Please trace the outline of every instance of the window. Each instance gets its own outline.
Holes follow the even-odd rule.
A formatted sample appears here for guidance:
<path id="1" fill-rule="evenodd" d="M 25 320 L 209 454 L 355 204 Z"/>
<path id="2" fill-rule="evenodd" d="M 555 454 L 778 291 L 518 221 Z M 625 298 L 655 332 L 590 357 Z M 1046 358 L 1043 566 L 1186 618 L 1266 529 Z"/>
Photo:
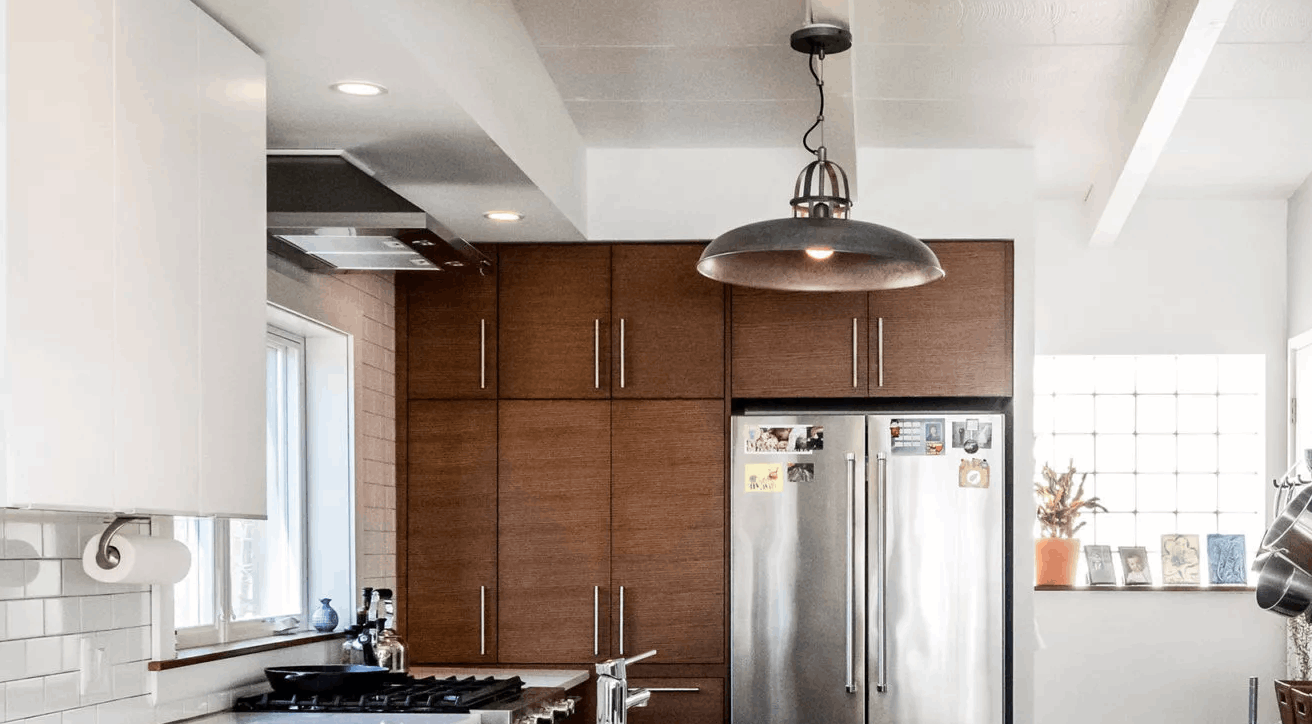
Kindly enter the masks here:
<path id="1" fill-rule="evenodd" d="M 1204 551 L 1208 533 L 1245 533 L 1250 561 L 1263 531 L 1265 447 L 1264 443 L 1265 375 L 1263 355 L 1145 355 L 1137 356 L 1037 356 L 1035 368 L 1035 447 L 1036 475 L 1046 463 L 1061 473 L 1072 460 L 1078 472 L 1088 472 L 1086 493 L 1098 496 L 1109 512 L 1084 515 L 1088 523 L 1078 536 L 1084 543 L 1146 547 L 1156 561 L 1162 534 L 1198 534 Z"/>
<path id="2" fill-rule="evenodd" d="M 285 616 L 296 616 L 302 625 L 307 622 L 306 487 L 305 340 L 294 334 L 270 326 L 267 338 L 266 365 L 267 520 L 221 520 L 181 517 L 175 519 L 174 536 L 188 545 L 193 554 L 191 573 L 174 588 L 174 616 L 179 648 L 252 638 L 269 634 L 283 625 L 278 620 Z"/>

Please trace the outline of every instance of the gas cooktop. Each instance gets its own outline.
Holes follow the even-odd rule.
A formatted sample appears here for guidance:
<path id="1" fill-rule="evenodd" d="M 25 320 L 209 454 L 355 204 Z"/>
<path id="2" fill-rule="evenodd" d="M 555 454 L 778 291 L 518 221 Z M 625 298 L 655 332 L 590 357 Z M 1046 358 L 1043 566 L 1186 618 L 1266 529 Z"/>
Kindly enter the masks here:
<path id="1" fill-rule="evenodd" d="M 344 713 L 465 713 L 473 711 L 510 708 L 521 699 L 524 687 L 522 680 L 518 676 L 507 678 L 479 677 L 417 678 L 399 674 L 367 694 L 346 696 L 326 693 L 314 695 L 284 695 L 272 693 L 240 698 L 234 703 L 234 710 L 240 712 L 321 712 Z"/>

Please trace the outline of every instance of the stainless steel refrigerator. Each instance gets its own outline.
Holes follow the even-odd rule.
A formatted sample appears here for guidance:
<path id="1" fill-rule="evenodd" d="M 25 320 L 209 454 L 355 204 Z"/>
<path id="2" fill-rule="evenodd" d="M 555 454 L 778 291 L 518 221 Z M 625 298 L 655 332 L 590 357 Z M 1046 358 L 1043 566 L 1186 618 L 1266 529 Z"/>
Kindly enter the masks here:
<path id="1" fill-rule="evenodd" d="M 731 724 L 1002 724 L 1010 718 L 1005 698 L 1008 654 L 1006 524 L 1005 417 L 999 414 L 915 412 L 904 414 L 737 415 L 733 424 L 731 682 Z"/>

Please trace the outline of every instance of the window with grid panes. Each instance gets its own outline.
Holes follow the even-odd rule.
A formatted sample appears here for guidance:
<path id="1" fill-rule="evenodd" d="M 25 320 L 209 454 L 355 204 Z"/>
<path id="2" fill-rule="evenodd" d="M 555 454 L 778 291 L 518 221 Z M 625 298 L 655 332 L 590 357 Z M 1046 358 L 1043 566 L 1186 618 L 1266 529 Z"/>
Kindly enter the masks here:
<path id="1" fill-rule="evenodd" d="M 1035 446 L 1036 476 L 1045 463 L 1062 473 L 1071 460 L 1080 473 L 1088 472 L 1086 493 L 1099 497 L 1109 512 L 1082 515 L 1087 524 L 1077 535 L 1083 544 L 1147 547 L 1154 581 L 1160 583 L 1160 543 L 1162 534 L 1197 534 L 1203 555 L 1201 578 L 1206 582 L 1206 534 L 1235 533 L 1246 535 L 1246 551 L 1250 561 L 1263 532 L 1265 371 L 1263 355 L 1135 355 L 1099 356 L 1067 355 L 1035 357 Z M 1083 559 L 1079 581 L 1083 581 Z"/>

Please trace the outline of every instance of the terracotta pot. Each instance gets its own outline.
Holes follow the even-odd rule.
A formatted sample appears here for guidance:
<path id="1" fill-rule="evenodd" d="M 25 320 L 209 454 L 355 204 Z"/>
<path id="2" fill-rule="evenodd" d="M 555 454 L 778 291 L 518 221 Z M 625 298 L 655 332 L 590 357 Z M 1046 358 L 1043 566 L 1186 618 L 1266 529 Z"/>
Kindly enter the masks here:
<path id="1" fill-rule="evenodd" d="M 1038 585 L 1049 585 L 1072 586 L 1075 581 L 1080 545 L 1078 539 L 1054 538 L 1040 538 L 1035 541 L 1036 579 Z"/>

